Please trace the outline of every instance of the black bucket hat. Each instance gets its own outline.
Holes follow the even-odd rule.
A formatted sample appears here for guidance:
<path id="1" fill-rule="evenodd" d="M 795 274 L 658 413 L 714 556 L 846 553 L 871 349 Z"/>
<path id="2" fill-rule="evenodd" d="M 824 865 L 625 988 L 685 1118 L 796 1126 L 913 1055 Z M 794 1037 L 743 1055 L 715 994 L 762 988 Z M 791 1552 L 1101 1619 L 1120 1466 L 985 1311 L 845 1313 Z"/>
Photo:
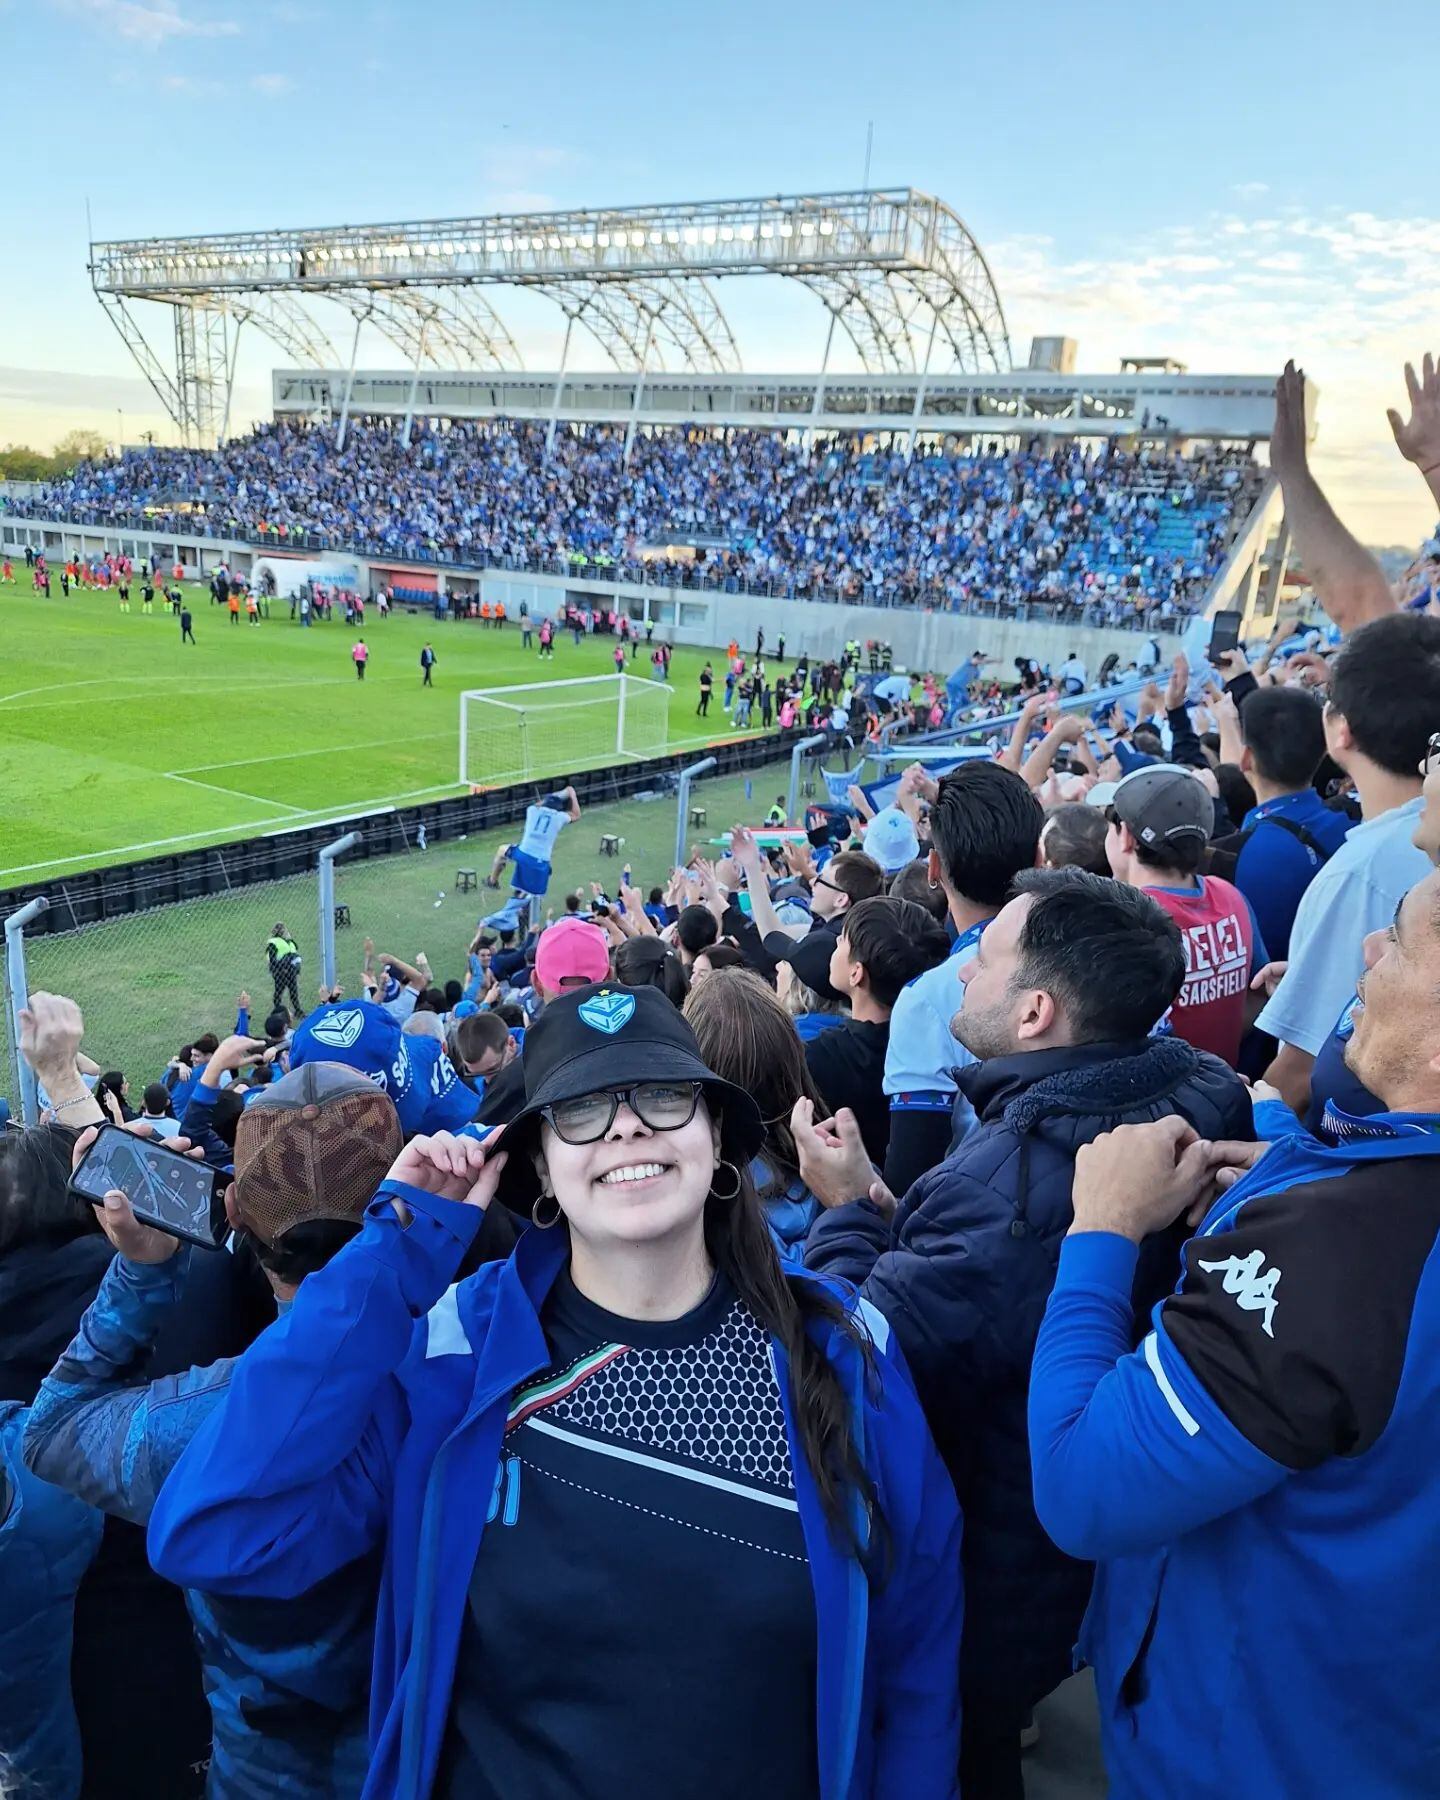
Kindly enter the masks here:
<path id="1" fill-rule="evenodd" d="M 548 1004 L 526 1033 L 523 1049 L 525 1104 L 503 1131 L 502 1147 L 509 1153 L 498 1196 L 513 1208 L 527 1210 L 540 1190 L 531 1154 L 539 1134 L 541 1109 L 564 1099 L 649 1081 L 695 1081 L 701 1083 L 709 1108 L 721 1119 L 721 1155 L 742 1170 L 761 1149 L 765 1126 L 755 1102 L 744 1090 L 716 1075 L 705 1063 L 690 1025 L 657 987 L 627 988 L 608 982 L 571 990 Z"/>
<path id="2" fill-rule="evenodd" d="M 829 967 L 839 935 L 839 924 L 817 926 L 798 939 L 780 931 L 768 933 L 762 942 L 766 951 L 775 962 L 788 962 L 802 982 L 822 998 L 833 1001 L 841 1001 L 847 998 L 830 982 Z"/>

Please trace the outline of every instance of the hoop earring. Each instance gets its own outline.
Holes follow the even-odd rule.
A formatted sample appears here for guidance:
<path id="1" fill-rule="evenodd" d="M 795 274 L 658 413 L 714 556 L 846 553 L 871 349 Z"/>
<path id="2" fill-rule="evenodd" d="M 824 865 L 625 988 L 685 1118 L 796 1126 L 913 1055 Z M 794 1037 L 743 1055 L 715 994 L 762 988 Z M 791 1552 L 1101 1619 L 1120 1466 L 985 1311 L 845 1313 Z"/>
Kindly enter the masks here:
<path id="1" fill-rule="evenodd" d="M 542 1194 L 535 1201 L 531 1211 L 532 1223 L 538 1228 L 544 1230 L 552 1228 L 558 1224 L 562 1215 L 562 1210 L 554 1196 Z M 540 1209 L 543 1203 L 548 1198 L 554 1200 L 555 1209 L 554 1216 L 547 1219 L 540 1218 Z"/>
<path id="2" fill-rule="evenodd" d="M 722 1170 L 728 1170 L 733 1180 L 733 1186 L 727 1191 L 723 1191 L 716 1186 L 712 1179 L 711 1197 L 724 1202 L 729 1202 L 738 1198 L 742 1184 L 741 1174 L 737 1166 L 722 1159 L 716 1166 L 716 1176 Z"/>
<path id="3" fill-rule="evenodd" d="M 931 891 L 935 891 L 939 889 L 940 883 L 935 879 L 927 877 L 927 886 Z"/>

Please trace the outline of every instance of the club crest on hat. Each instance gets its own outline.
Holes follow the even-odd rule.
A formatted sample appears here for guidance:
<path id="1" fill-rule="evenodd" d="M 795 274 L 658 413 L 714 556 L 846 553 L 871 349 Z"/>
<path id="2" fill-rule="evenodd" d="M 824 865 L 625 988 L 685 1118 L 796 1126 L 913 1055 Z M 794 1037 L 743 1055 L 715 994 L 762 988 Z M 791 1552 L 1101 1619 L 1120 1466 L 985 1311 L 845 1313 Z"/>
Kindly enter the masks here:
<path id="1" fill-rule="evenodd" d="M 615 1035 L 627 1024 L 635 1012 L 636 1004 L 633 994 L 604 991 L 580 1004 L 577 1015 L 585 1024 L 606 1035 Z"/>
<path id="2" fill-rule="evenodd" d="M 337 1048 L 348 1049 L 353 1047 L 362 1034 L 365 1026 L 365 1015 L 358 1009 L 345 1009 L 331 1014 L 312 1028 L 312 1036 L 316 1041 Z"/>

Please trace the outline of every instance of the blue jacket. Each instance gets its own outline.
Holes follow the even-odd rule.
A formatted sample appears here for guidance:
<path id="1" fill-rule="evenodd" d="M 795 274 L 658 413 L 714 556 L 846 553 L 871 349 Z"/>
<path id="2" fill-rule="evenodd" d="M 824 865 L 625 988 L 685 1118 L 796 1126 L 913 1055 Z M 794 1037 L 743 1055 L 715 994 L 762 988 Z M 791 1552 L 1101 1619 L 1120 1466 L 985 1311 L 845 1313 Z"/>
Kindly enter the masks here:
<path id="1" fill-rule="evenodd" d="M 1116 1125 L 1181 1115 L 1206 1137 L 1251 1138 L 1249 1095 L 1238 1077 L 1218 1060 L 1174 1038 L 1025 1053 L 972 1065 L 958 1076 L 979 1122 L 945 1161 L 910 1187 L 890 1223 L 866 1199 L 827 1212 L 811 1231 L 805 1262 L 854 1279 L 895 1330 L 965 1515 L 965 1622 L 962 1679 L 965 1706 L 1024 1710 L 1065 1678 L 1091 1584 L 1090 1567 L 1057 1552 L 1034 1514 L 1026 1428 L 1026 1398 L 1032 1352 L 1071 1217 L 1074 1159 L 1082 1146 Z M 1182 1233 L 1152 1239 L 1135 1282 L 1135 1342 L 1153 1303 L 1174 1286 Z"/>
<path id="2" fill-rule="evenodd" d="M 19 1450 L 27 1409 L 15 1402 L 0 1402 L 0 1748 L 24 1790 L 52 1800 L 72 1800 L 79 1794 L 82 1762 L 78 1728 L 71 1697 L 70 1669 L 74 1602 L 82 1579 L 99 1549 L 103 1521 L 97 1512 L 28 1473 Z"/>
<path id="3" fill-rule="evenodd" d="M 341 1569 L 306 1597 L 302 1612 L 264 1600 L 217 1598 L 192 1590 L 186 1596 L 202 1660 L 215 1733 L 209 1791 L 215 1800 L 276 1800 L 301 1792 L 312 1800 L 354 1800 L 368 1764 L 365 1709 L 378 1569 L 364 1564 Z M 166 1263 L 144 1267 L 115 1256 L 70 1346 L 40 1388 L 25 1429 L 23 1455 L 34 1477 L 97 1508 L 143 1526 L 148 1523 L 157 1493 L 187 1444 L 224 1398 L 236 1359 L 146 1382 L 143 1374 L 152 1346 L 182 1294 L 192 1259 L 207 1254 L 184 1244 Z"/>
<path id="4" fill-rule="evenodd" d="M 444 1734 L 468 1586 L 497 1470 L 509 1396 L 550 1362 L 538 1311 L 569 1250 L 562 1233 L 525 1232 L 511 1257 L 449 1287 L 482 1214 L 403 1185 L 383 1185 L 359 1237 L 305 1283 L 292 1310 L 238 1363 L 226 1399 L 188 1448 L 156 1503 L 149 1536 L 154 1565 L 173 1580 L 214 1593 L 290 1599 L 383 1542 L 385 1555 L 372 1678 L 370 1800 L 420 1800 L 430 1791 Z M 905 1375 L 881 1350 L 874 1382 L 847 1338 L 830 1345 L 854 1405 L 856 1429 L 894 1545 L 888 1580 L 873 1592 L 860 1565 L 834 1544 L 791 1426 L 796 1489 L 814 1586 L 818 1628 L 817 1717 L 821 1800 L 918 1800 L 954 1794 L 958 1736 L 959 1518 L 952 1493 Z M 389 1201 L 393 1194 L 413 1213 L 403 1230 Z M 789 1407 L 783 1352 L 775 1345 L 777 1365 Z"/>
<path id="5" fill-rule="evenodd" d="M 1180 1289 L 1155 1309 L 1153 1330 L 1136 1352 L 1130 1332 L 1135 1245 L 1102 1231 L 1068 1237 L 1035 1356 L 1029 1409 L 1036 1503 L 1043 1523 L 1065 1549 L 1100 1563 L 1080 1648 L 1095 1667 L 1105 1749 L 1114 1800 L 1342 1796 L 1402 1800 L 1440 1793 L 1440 1717 L 1434 1698 L 1440 1652 L 1440 1286 L 1440 1120 L 1384 1114 L 1355 1123 L 1360 1134 L 1330 1147 L 1294 1130 L 1294 1118 L 1275 1102 L 1256 1110 L 1261 1133 L 1288 1117 L 1290 1131 L 1213 1208 L 1186 1250 Z"/>

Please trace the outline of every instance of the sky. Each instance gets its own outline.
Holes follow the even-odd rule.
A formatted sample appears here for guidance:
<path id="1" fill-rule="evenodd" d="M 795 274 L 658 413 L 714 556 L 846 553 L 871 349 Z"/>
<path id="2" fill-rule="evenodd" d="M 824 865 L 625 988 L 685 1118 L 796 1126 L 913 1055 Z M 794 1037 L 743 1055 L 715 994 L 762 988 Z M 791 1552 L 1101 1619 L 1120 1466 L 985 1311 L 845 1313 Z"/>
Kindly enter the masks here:
<path id="1" fill-rule="evenodd" d="M 96 238 L 441 217 L 498 210 L 676 201 L 860 186 L 872 121 L 871 183 L 930 191 L 960 213 L 991 262 L 1018 361 L 1036 332 L 1077 338 L 1081 371 L 1111 372 L 1125 354 L 1174 355 L 1195 371 L 1273 375 L 1292 354 L 1319 386 L 1317 470 L 1344 517 L 1372 544 L 1416 543 L 1435 526 L 1422 481 L 1394 450 L 1384 409 L 1404 402 L 1403 362 L 1440 349 L 1440 195 L 1434 183 L 1433 7 L 1424 0 L 1375 0 L 1360 14 L 1336 1 L 1212 0 L 1197 8 L 1033 0 L 1022 10 L 963 0 L 879 8 L 870 0 L 732 0 L 724 7 L 554 0 L 538 7 L 428 0 L 0 0 L 5 175 L 0 194 L 0 440 L 47 445 L 76 424 L 131 442 L 169 423 L 88 287 L 87 203 Z M 750 371 L 818 369 L 826 319 L 818 300 L 770 279 L 723 282 L 719 294 Z M 493 290 L 528 368 L 556 366 L 564 320 L 544 303 Z M 234 421 L 268 415 L 270 368 L 285 358 L 255 338 L 241 355 Z M 394 368 L 398 352 L 366 337 L 361 365 Z M 340 363 L 349 352 L 350 326 L 324 308 Z M 606 366 L 595 348 L 571 363 Z"/>

